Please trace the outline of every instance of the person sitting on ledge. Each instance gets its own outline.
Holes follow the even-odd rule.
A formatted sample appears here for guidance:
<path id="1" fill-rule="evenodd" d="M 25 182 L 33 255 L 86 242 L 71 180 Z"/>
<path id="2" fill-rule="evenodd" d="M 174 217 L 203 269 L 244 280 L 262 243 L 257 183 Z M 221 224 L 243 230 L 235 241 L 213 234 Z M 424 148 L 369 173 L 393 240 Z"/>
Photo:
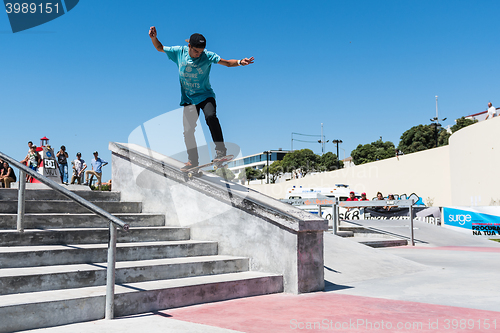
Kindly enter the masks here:
<path id="1" fill-rule="evenodd" d="M 13 169 L 9 166 L 10 165 L 6 162 L 3 163 L 3 168 L 0 173 L 0 182 L 3 183 L 4 187 L 6 188 L 10 188 L 10 184 L 17 181 L 17 179 Z"/>

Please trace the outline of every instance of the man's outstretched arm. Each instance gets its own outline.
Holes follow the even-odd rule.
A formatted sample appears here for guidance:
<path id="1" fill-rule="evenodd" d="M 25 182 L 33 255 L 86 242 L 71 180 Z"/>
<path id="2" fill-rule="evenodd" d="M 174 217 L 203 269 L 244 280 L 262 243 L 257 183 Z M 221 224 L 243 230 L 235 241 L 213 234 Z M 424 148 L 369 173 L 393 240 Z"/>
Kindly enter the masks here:
<path id="1" fill-rule="evenodd" d="M 252 58 L 245 58 L 240 60 L 230 59 L 232 60 L 219 59 L 221 60 L 217 63 L 227 67 L 231 67 L 244 66 L 254 63 L 254 57 L 250 57 Z"/>
<path id="2" fill-rule="evenodd" d="M 163 52 L 163 46 L 159 40 L 157 38 L 157 32 L 155 27 L 153 26 L 152 26 L 149 31 L 149 35 L 155 48 L 160 52 Z"/>

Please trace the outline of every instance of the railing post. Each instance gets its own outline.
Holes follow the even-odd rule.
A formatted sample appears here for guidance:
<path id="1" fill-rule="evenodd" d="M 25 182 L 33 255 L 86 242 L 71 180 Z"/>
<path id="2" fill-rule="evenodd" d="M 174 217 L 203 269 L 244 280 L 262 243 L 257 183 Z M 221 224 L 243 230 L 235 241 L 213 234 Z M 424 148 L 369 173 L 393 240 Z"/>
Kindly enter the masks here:
<path id="1" fill-rule="evenodd" d="M 409 206 L 410 223 L 411 233 L 411 242 L 412 246 L 415 246 L 414 236 L 414 232 L 413 221 L 414 223 L 413 216 L 413 199 L 411 199 L 411 202 Z"/>
<path id="2" fill-rule="evenodd" d="M 106 300 L 105 319 L 114 319 L 114 300 L 115 278 L 116 249 L 117 235 L 117 228 L 114 223 L 110 222 L 109 225 L 109 232 L 108 255 L 107 267 Z"/>
<path id="3" fill-rule="evenodd" d="M 332 217 L 333 219 L 332 224 L 333 230 L 333 234 L 337 235 L 338 222 L 339 216 L 339 212 L 336 198 L 335 201 L 332 206 Z"/>
<path id="4" fill-rule="evenodd" d="M 24 171 L 20 170 L 19 173 L 19 178 L 18 199 L 17 224 L 17 231 L 21 233 L 25 232 L 24 231 L 24 224 L 25 202 L 25 193 L 26 175 Z"/>

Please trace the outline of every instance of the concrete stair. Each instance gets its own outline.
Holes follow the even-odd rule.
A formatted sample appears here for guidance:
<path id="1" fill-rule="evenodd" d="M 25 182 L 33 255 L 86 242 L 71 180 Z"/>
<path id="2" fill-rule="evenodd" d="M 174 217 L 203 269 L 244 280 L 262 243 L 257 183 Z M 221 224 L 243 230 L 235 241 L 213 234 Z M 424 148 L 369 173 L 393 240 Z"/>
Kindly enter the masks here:
<path id="1" fill-rule="evenodd" d="M 404 246 L 408 245 L 408 240 L 404 238 L 400 238 L 381 231 L 370 228 L 366 228 L 362 226 L 353 225 L 346 221 L 342 221 L 338 228 L 339 230 L 337 234 L 342 237 L 349 237 L 349 239 L 357 242 L 361 244 L 375 248 L 387 247 Z"/>
<path id="2" fill-rule="evenodd" d="M 77 204 L 66 200 L 51 190 L 27 190 L 25 233 L 16 232 L 17 190 L 0 190 L 0 319 L 0 332 L 13 332 L 100 319 L 104 318 L 107 260 L 108 222 L 90 213 Z M 142 206 L 140 202 L 121 202 L 119 192 L 74 191 L 76 193 L 109 211 L 131 225 L 129 232 L 118 231 L 116 258 L 115 317 L 202 303 L 279 292 L 283 292 L 283 279 L 281 275 L 249 271 L 249 258 L 219 255 L 217 242 L 191 240 L 188 228 L 165 226 L 165 216 L 141 213 Z"/>

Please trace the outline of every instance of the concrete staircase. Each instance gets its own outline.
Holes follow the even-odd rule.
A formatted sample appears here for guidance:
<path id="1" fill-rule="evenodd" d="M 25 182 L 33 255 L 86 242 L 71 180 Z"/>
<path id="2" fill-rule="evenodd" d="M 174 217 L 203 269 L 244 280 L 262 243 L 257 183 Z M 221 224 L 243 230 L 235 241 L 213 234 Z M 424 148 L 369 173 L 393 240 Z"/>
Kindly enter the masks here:
<path id="1" fill-rule="evenodd" d="M 0 194 L 0 319 L 0 332 L 11 332 L 100 319 L 104 318 L 108 227 L 108 223 L 98 216 L 89 213 L 85 209 L 50 190 L 26 190 L 26 210 L 25 233 L 16 232 L 17 189 L 1 189 Z M 130 232 L 118 231 L 115 300 L 115 317 L 202 303 L 284 291 L 282 275 L 249 271 L 249 258 L 219 255 L 217 242 L 191 240 L 189 228 L 165 226 L 165 215 L 141 213 L 141 202 L 121 202 L 119 192 L 96 192 L 80 190 L 76 193 L 130 224 Z"/>
<path id="2" fill-rule="evenodd" d="M 341 236 L 373 248 L 388 247 L 405 246 L 409 244 L 407 239 L 372 228 L 368 228 L 354 224 L 350 223 L 347 221 L 341 221 L 339 225 L 337 235 Z"/>

